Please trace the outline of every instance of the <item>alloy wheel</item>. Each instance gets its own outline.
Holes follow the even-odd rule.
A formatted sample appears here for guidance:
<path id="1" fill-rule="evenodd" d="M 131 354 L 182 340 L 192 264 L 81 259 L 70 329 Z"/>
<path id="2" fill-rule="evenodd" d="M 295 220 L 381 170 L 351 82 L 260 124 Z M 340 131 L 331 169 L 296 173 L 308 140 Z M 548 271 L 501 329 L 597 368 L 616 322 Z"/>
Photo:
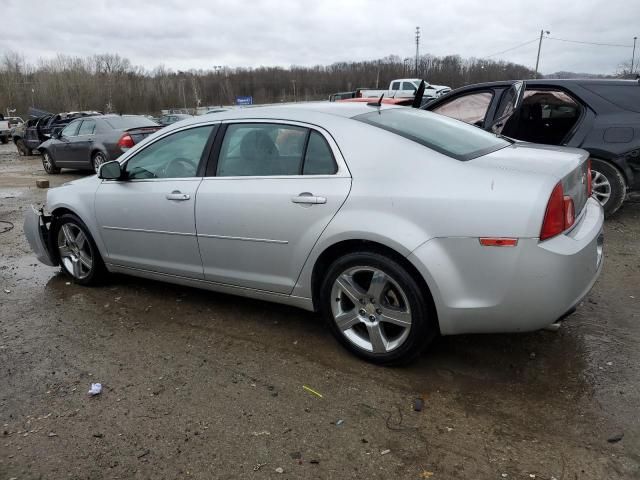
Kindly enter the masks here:
<path id="1" fill-rule="evenodd" d="M 334 282 L 331 293 L 331 307 L 334 320 L 342 334 L 353 344 L 366 351 L 376 353 L 388 353 L 400 347 L 408 338 L 412 323 L 412 315 L 407 296 L 397 282 L 382 270 L 368 266 L 356 266 L 348 269 L 339 275 Z"/>
<path id="2" fill-rule="evenodd" d="M 67 272 L 77 279 L 84 279 L 90 275 L 93 265 L 93 257 L 90 244 L 85 234 L 80 227 L 72 223 L 64 223 L 60 228 L 58 232 L 58 251 L 61 262 Z"/>
<path id="3" fill-rule="evenodd" d="M 105 156 L 99 153 L 94 156 L 93 163 L 94 169 L 96 174 L 98 174 L 100 167 L 106 161 Z"/>
<path id="4" fill-rule="evenodd" d="M 48 152 L 44 152 L 42 160 L 43 166 L 46 172 L 49 173 L 52 171 L 53 167 L 50 156 Z"/>
<path id="5" fill-rule="evenodd" d="M 604 206 L 610 198 L 611 194 L 611 185 L 607 177 L 600 172 L 592 169 L 591 174 L 592 187 L 592 191 L 598 201 Z"/>

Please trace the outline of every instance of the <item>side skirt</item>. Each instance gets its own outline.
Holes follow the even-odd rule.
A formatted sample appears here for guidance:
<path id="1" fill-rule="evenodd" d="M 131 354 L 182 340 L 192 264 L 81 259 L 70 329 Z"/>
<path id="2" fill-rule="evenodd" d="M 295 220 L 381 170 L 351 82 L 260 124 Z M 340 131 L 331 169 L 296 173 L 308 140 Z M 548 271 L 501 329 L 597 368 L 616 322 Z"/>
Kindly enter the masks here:
<path id="1" fill-rule="evenodd" d="M 161 273 L 140 269 L 111 264 L 106 264 L 108 271 L 114 273 L 119 273 L 165 282 L 218 292 L 233 295 L 256 299 L 288 305 L 310 311 L 314 311 L 312 299 L 308 298 L 286 295 L 243 287 L 235 286 L 199 279 L 195 279 L 174 275 Z"/>

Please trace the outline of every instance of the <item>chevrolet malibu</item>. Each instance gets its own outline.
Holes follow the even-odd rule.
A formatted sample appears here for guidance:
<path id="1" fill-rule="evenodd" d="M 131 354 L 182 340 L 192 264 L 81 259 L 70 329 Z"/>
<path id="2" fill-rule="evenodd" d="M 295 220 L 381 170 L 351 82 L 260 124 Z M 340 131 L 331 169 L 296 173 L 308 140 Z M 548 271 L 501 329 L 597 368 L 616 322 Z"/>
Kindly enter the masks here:
<path id="1" fill-rule="evenodd" d="M 25 219 L 25 234 L 40 262 L 60 267 L 80 285 L 96 284 L 110 271 L 287 304 L 321 313 L 339 343 L 366 360 L 384 364 L 404 362 L 419 354 L 437 334 L 529 331 L 543 328 L 571 312 L 593 285 L 602 267 L 603 209 L 591 195 L 589 155 L 583 150 L 513 142 L 462 122 L 428 112 L 388 105 L 318 103 L 225 111 L 177 123 L 146 138 L 116 160 L 101 165 L 98 174 L 49 190 L 46 208 L 32 209 Z"/>

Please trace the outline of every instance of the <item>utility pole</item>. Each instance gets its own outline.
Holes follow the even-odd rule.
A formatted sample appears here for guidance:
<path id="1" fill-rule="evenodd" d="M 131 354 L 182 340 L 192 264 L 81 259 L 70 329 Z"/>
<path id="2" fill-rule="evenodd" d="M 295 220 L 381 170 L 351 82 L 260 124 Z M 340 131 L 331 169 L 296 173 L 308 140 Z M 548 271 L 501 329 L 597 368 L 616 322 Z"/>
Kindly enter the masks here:
<path id="1" fill-rule="evenodd" d="M 415 34 L 416 44 L 415 66 L 415 76 L 418 77 L 418 68 L 419 50 L 420 30 L 420 29 L 419 25 L 418 27 L 417 25 Z"/>
<path id="2" fill-rule="evenodd" d="M 634 66 L 635 54 L 637 37 L 636 35 L 633 39 L 634 40 L 632 57 L 630 73 L 633 75 Z"/>
<path id="3" fill-rule="evenodd" d="M 534 80 L 538 75 L 538 70 L 540 57 L 542 41 L 545 32 L 548 36 L 550 33 L 550 31 L 545 31 L 543 28 L 540 33 L 539 45 L 538 50 L 536 64 L 534 76 Z"/>
<path id="4" fill-rule="evenodd" d="M 295 80 L 291 80 L 293 86 L 293 90 L 294 102 L 297 102 L 296 85 L 296 80 L 294 79 Z"/>

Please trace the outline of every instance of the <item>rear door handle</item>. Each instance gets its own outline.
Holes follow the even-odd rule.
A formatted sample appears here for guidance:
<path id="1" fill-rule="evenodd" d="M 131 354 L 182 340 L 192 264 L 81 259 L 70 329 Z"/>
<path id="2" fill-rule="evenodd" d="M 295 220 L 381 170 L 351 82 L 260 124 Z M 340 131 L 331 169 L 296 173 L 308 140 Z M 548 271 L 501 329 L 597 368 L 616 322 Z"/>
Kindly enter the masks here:
<path id="1" fill-rule="evenodd" d="M 181 193 L 180 191 L 176 190 L 166 195 L 166 199 L 168 200 L 181 201 L 185 201 L 190 199 L 190 195 L 188 194 Z"/>
<path id="2" fill-rule="evenodd" d="M 291 202 L 299 204 L 326 204 L 327 200 L 326 197 L 319 196 L 315 196 L 308 192 L 305 192 L 291 198 Z"/>

